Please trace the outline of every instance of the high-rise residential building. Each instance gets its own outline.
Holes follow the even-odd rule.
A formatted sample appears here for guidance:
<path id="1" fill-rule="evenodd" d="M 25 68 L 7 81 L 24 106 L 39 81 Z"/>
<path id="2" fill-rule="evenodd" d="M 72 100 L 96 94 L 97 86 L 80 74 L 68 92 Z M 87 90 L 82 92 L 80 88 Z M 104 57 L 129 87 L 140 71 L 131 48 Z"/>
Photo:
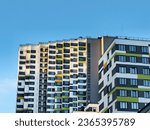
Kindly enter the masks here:
<path id="1" fill-rule="evenodd" d="M 87 104 L 92 103 L 98 103 L 98 64 L 97 64 L 103 50 L 101 45 L 104 39 L 100 38 L 79 38 L 79 39 L 51 42 L 35 44 L 31 44 L 21 45 L 19 49 L 18 77 L 17 98 L 16 108 L 16 112 L 27 113 L 67 113 L 75 111 L 79 111 L 84 108 Z"/>
<path id="2" fill-rule="evenodd" d="M 114 40 L 111 42 L 106 42 L 104 45 L 104 50 L 102 56 L 99 61 L 99 82 L 98 80 L 99 88 L 99 93 L 100 97 L 99 102 L 98 100 L 100 112 L 116 113 L 121 112 L 137 112 L 147 104 L 150 102 L 150 41 L 144 40 L 133 39 L 114 37 Z"/>

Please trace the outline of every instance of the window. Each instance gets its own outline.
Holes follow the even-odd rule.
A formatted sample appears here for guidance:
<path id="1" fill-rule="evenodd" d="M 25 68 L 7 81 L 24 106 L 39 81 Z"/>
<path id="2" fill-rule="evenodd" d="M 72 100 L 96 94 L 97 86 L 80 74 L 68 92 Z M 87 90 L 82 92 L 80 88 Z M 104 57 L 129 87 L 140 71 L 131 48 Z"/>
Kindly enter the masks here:
<path id="1" fill-rule="evenodd" d="M 109 58 L 109 51 L 107 54 L 107 61 Z"/>
<path id="2" fill-rule="evenodd" d="M 121 51 L 125 51 L 125 45 L 118 45 L 118 49 Z"/>
<path id="3" fill-rule="evenodd" d="M 76 43 L 71 43 L 71 46 L 78 46 L 78 44 Z"/>
<path id="4" fill-rule="evenodd" d="M 23 54 L 23 51 L 20 51 L 20 54 Z"/>
<path id="5" fill-rule="evenodd" d="M 144 53 L 148 53 L 148 47 L 144 46 L 142 46 L 142 52 Z"/>
<path id="6" fill-rule="evenodd" d="M 119 67 L 119 73 L 126 73 L 126 67 Z"/>
<path id="7" fill-rule="evenodd" d="M 34 90 L 34 87 L 29 87 L 29 90 Z"/>
<path id="8" fill-rule="evenodd" d="M 30 53 L 30 50 L 25 51 L 28 53 Z"/>
<path id="9" fill-rule="evenodd" d="M 127 96 L 127 91 L 125 90 L 120 90 L 120 96 Z"/>
<path id="10" fill-rule="evenodd" d="M 55 103 L 55 101 L 53 100 L 48 100 L 48 103 Z"/>
<path id="11" fill-rule="evenodd" d="M 149 75 L 150 74 L 150 70 L 148 69 L 143 69 L 143 74 L 145 75 Z"/>
<path id="12" fill-rule="evenodd" d="M 55 72 L 49 72 L 49 75 L 55 75 Z"/>
<path id="13" fill-rule="evenodd" d="M 19 75 L 25 75 L 25 72 L 19 72 Z"/>
<path id="14" fill-rule="evenodd" d="M 79 61 L 86 61 L 86 57 L 79 57 Z"/>
<path id="15" fill-rule="evenodd" d="M 150 98 L 150 92 L 144 92 L 144 98 Z"/>
<path id="16" fill-rule="evenodd" d="M 17 108 L 23 108 L 23 105 L 17 105 Z"/>
<path id="17" fill-rule="evenodd" d="M 86 83 L 86 80 L 78 80 L 78 83 Z"/>
<path id="18" fill-rule="evenodd" d="M 82 50 L 86 50 L 86 48 L 84 47 L 79 47 L 79 50 L 84 51 Z"/>
<path id="19" fill-rule="evenodd" d="M 120 108 L 123 109 L 127 109 L 127 102 L 120 102 Z"/>
<path id="20" fill-rule="evenodd" d="M 34 105 L 32 104 L 28 104 L 28 107 L 34 107 Z"/>
<path id="21" fill-rule="evenodd" d="M 64 53 L 70 53 L 70 49 L 64 49 Z"/>
<path id="22" fill-rule="evenodd" d="M 74 90 L 73 95 L 77 95 L 77 92 L 75 91 Z"/>
<path id="23" fill-rule="evenodd" d="M 138 103 L 131 103 L 131 109 L 138 109 L 139 107 L 138 108 Z"/>
<path id="24" fill-rule="evenodd" d="M 54 49 L 57 47 L 55 46 L 50 45 L 49 48 Z"/>
<path id="25" fill-rule="evenodd" d="M 107 76 L 107 81 L 109 81 L 109 73 Z"/>
<path id="26" fill-rule="evenodd" d="M 83 63 L 79 63 L 79 66 L 83 66 Z"/>
<path id="27" fill-rule="evenodd" d="M 70 54 L 64 54 L 65 59 L 66 57 L 70 57 Z"/>
<path id="28" fill-rule="evenodd" d="M 55 64 L 55 61 L 49 61 L 49 64 Z"/>
<path id="29" fill-rule="evenodd" d="M 126 57 L 124 56 L 119 56 L 119 61 L 122 62 L 126 62 Z"/>
<path id="30" fill-rule="evenodd" d="M 70 47 L 70 44 L 68 43 L 64 43 L 64 47 Z"/>
<path id="31" fill-rule="evenodd" d="M 130 79 L 130 85 L 137 85 L 137 79 Z"/>
<path id="32" fill-rule="evenodd" d="M 66 60 L 65 58 L 64 63 L 69 64 L 70 62 L 70 60 Z"/>
<path id="33" fill-rule="evenodd" d="M 30 71 L 30 74 L 35 74 L 35 71 Z"/>
<path id="34" fill-rule="evenodd" d="M 150 80 L 143 80 L 143 85 L 149 87 L 150 87 Z"/>
<path id="35" fill-rule="evenodd" d="M 119 81 L 120 85 L 126 85 L 126 79 L 124 78 L 120 78 Z"/>
<path id="36" fill-rule="evenodd" d="M 70 66 L 68 65 L 64 65 L 63 68 L 66 69 L 70 69 Z"/>
<path id="37" fill-rule="evenodd" d="M 26 57 L 24 56 L 20 56 L 20 59 L 26 59 Z"/>
<path id="38" fill-rule="evenodd" d="M 73 73 L 77 73 L 77 70 L 75 69 L 71 69 L 70 72 Z"/>
<path id="39" fill-rule="evenodd" d="M 36 50 L 31 50 L 31 53 L 36 53 Z"/>
<path id="40" fill-rule="evenodd" d="M 136 63 L 136 57 L 129 57 L 129 61 L 133 63 Z"/>
<path id="41" fill-rule="evenodd" d="M 62 68 L 62 66 L 56 66 L 57 71 L 58 70 L 61 70 Z"/>
<path id="42" fill-rule="evenodd" d="M 133 67 L 130 68 L 130 73 L 133 74 L 137 74 L 137 68 Z"/>
<path id="43" fill-rule="evenodd" d="M 73 67 L 78 67 L 78 65 L 77 64 L 73 64 Z"/>
<path id="44" fill-rule="evenodd" d="M 77 87 L 78 86 L 70 86 L 70 89 L 75 89 L 76 91 Z"/>
<path id="45" fill-rule="evenodd" d="M 79 72 L 83 72 L 83 69 L 79 69 Z"/>
<path id="46" fill-rule="evenodd" d="M 73 48 L 73 52 L 74 50 L 76 53 L 77 49 L 78 48 Z"/>
<path id="47" fill-rule="evenodd" d="M 138 97 L 138 91 L 136 91 L 132 90 L 131 93 L 131 97 Z"/>
<path id="48" fill-rule="evenodd" d="M 49 53 L 50 54 L 55 54 L 55 51 L 50 50 Z"/>
<path id="49" fill-rule="evenodd" d="M 55 59 L 55 56 L 49 56 L 49 59 Z"/>
<path id="50" fill-rule="evenodd" d="M 20 61 L 19 64 L 25 64 L 25 61 Z"/>
<path id="51" fill-rule="evenodd" d="M 136 46 L 129 46 L 129 51 L 134 52 L 136 52 Z"/>
<path id="52" fill-rule="evenodd" d="M 74 84 L 78 84 L 78 81 L 74 80 L 73 83 Z"/>
<path id="53" fill-rule="evenodd" d="M 62 54 L 62 50 L 57 50 L 57 54 Z"/>
<path id="54" fill-rule="evenodd" d="M 50 109 L 54 109 L 54 105 L 50 105 Z"/>
<path id="55" fill-rule="evenodd" d="M 72 57 L 71 62 L 77 62 L 77 58 L 73 58 Z"/>
<path id="56" fill-rule="evenodd" d="M 31 58 L 36 58 L 36 56 L 35 55 L 31 55 Z"/>
<path id="57" fill-rule="evenodd" d="M 56 60 L 56 64 L 61 64 L 64 63 L 60 60 Z"/>
<path id="58" fill-rule="evenodd" d="M 23 84 L 20 82 L 18 82 L 18 86 L 21 86 Z"/>
<path id="59" fill-rule="evenodd" d="M 83 56 L 85 54 L 83 52 L 79 52 L 79 56 Z"/>
<path id="60" fill-rule="evenodd" d="M 63 76 L 63 79 L 69 79 L 71 77 L 67 76 Z"/>
<path id="61" fill-rule="evenodd" d="M 64 46 L 61 44 L 57 44 L 57 48 L 62 48 Z"/>
<path id="62" fill-rule="evenodd" d="M 48 80 L 54 81 L 55 79 L 55 77 L 48 77 Z"/>
<path id="63" fill-rule="evenodd" d="M 145 57 L 142 57 L 142 63 L 147 64 L 149 64 L 149 58 Z"/>
<path id="64" fill-rule="evenodd" d="M 24 88 L 18 88 L 18 91 L 24 91 Z"/>
<path id="65" fill-rule="evenodd" d="M 83 42 L 79 42 L 79 46 L 86 46 L 86 43 Z"/>

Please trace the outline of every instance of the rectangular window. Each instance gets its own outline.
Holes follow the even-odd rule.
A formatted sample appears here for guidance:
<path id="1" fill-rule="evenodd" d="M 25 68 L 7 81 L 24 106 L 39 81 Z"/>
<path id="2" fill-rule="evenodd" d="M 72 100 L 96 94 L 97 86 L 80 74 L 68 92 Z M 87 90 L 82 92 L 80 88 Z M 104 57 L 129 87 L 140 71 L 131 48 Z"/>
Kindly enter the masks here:
<path id="1" fill-rule="evenodd" d="M 70 43 L 64 43 L 64 47 L 70 47 Z"/>
<path id="2" fill-rule="evenodd" d="M 49 48 L 54 49 L 57 47 L 55 46 L 50 45 Z"/>
<path id="3" fill-rule="evenodd" d="M 34 105 L 32 104 L 28 104 L 28 107 L 34 107 Z"/>
<path id="4" fill-rule="evenodd" d="M 119 67 L 119 73 L 126 73 L 126 67 Z"/>
<path id="5" fill-rule="evenodd" d="M 120 90 L 120 96 L 125 96 L 126 98 L 127 94 L 127 91 L 125 90 Z"/>
<path id="6" fill-rule="evenodd" d="M 23 51 L 20 51 L 20 54 L 23 54 Z"/>
<path id="7" fill-rule="evenodd" d="M 129 45 L 129 51 L 134 52 L 136 52 L 136 46 L 131 45 L 130 47 Z"/>
<path id="8" fill-rule="evenodd" d="M 143 80 L 143 85 L 149 87 L 150 87 L 150 80 Z"/>
<path id="9" fill-rule="evenodd" d="M 132 63 L 136 63 L 136 57 L 131 56 L 133 57 L 129 57 L 129 61 Z"/>
<path id="10" fill-rule="evenodd" d="M 50 49 L 49 54 L 55 54 L 56 52 L 51 50 Z"/>
<path id="11" fill-rule="evenodd" d="M 109 58 L 109 51 L 107 54 L 107 61 Z"/>
<path id="12" fill-rule="evenodd" d="M 149 75 L 150 74 L 150 70 L 148 69 L 143 69 L 143 74 L 145 75 Z"/>
<path id="13" fill-rule="evenodd" d="M 36 58 L 36 55 L 32 55 L 29 57 L 33 58 Z"/>
<path id="14" fill-rule="evenodd" d="M 29 87 L 29 90 L 34 90 L 34 87 Z"/>
<path id="15" fill-rule="evenodd" d="M 130 79 L 130 85 L 137 85 L 137 79 Z"/>
<path id="16" fill-rule="evenodd" d="M 126 85 L 126 79 L 124 78 L 120 78 L 119 81 L 120 85 Z"/>
<path id="17" fill-rule="evenodd" d="M 145 57 L 142 57 L 142 63 L 147 64 L 149 64 L 149 58 Z"/>
<path id="18" fill-rule="evenodd" d="M 127 109 L 127 102 L 120 102 L 120 108 L 123 109 Z"/>
<path id="19" fill-rule="evenodd" d="M 148 47 L 144 46 L 142 46 L 142 53 L 148 53 Z"/>
<path id="20" fill-rule="evenodd" d="M 31 53 L 36 53 L 36 50 L 31 50 Z"/>
<path id="21" fill-rule="evenodd" d="M 109 81 L 109 79 L 110 75 L 108 73 L 107 77 L 107 81 Z"/>
<path id="22" fill-rule="evenodd" d="M 119 61 L 122 62 L 126 62 L 126 56 L 119 56 Z"/>
<path id="23" fill-rule="evenodd" d="M 139 109 L 138 103 L 131 103 L 131 109 Z"/>
<path id="24" fill-rule="evenodd" d="M 137 74 L 137 68 L 133 67 L 130 68 L 130 73 L 133 74 Z"/>
<path id="25" fill-rule="evenodd" d="M 118 50 L 123 51 L 125 51 L 125 45 L 123 45 L 119 44 L 118 46 Z"/>
<path id="26" fill-rule="evenodd" d="M 150 98 L 150 92 L 144 92 L 144 98 Z"/>
<path id="27" fill-rule="evenodd" d="M 138 97 L 138 91 L 136 91 L 132 90 L 131 93 L 131 97 Z"/>

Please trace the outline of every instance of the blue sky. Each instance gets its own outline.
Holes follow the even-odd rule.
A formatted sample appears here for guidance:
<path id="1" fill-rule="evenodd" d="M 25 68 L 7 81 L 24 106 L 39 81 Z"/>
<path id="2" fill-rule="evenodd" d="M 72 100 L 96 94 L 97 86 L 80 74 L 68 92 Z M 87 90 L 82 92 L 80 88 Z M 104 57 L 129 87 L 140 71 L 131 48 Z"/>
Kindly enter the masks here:
<path id="1" fill-rule="evenodd" d="M 75 38 L 81 36 L 85 37 L 86 36 L 96 37 L 104 35 L 123 36 L 139 37 L 150 38 L 150 7 L 149 9 L 150 1 L 148 0 L 0 0 L 0 112 L 15 112 L 15 108 L 17 72 L 17 56 L 18 48 L 20 44 L 29 43 L 36 43 L 41 41 L 58 40 L 64 39 Z"/>

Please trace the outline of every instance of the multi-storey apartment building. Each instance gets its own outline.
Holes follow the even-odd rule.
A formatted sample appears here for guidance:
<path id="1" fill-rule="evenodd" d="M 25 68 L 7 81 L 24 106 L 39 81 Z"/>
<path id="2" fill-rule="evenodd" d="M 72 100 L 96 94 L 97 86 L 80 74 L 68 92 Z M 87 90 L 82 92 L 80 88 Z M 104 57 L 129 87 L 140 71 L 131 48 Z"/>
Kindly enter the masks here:
<path id="1" fill-rule="evenodd" d="M 99 62 L 99 82 L 98 80 L 99 88 L 99 93 L 100 97 L 99 102 L 98 101 L 99 105 L 100 112 L 110 112 L 108 113 L 117 112 L 137 112 L 142 108 L 148 103 L 150 102 L 150 41 L 138 40 L 124 38 L 120 38 L 114 37 L 114 41 L 104 44 L 105 48 L 103 55 L 100 59 Z"/>
<path id="2" fill-rule="evenodd" d="M 102 52 L 101 45 L 102 38 L 80 38 L 78 39 L 61 41 L 44 43 L 40 43 L 35 45 L 31 44 L 25 45 L 21 45 L 19 49 L 18 79 L 17 102 L 16 108 L 16 112 L 23 112 L 30 113 L 28 112 L 40 113 L 44 112 L 45 113 L 67 113 L 75 111 L 79 111 L 85 107 L 89 103 L 98 103 L 98 97 L 98 66 L 97 64 Z"/>

